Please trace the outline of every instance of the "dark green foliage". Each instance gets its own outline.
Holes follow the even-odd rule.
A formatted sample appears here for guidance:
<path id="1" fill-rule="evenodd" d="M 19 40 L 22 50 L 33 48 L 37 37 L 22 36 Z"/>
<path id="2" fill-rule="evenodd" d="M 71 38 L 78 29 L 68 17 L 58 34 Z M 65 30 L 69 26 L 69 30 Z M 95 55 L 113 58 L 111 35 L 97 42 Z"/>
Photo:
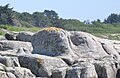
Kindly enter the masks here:
<path id="1" fill-rule="evenodd" d="M 58 19 L 59 18 L 57 13 L 55 11 L 51 10 L 52 11 L 46 10 L 44 11 L 44 15 L 48 17 L 50 19 Z"/>
<path id="2" fill-rule="evenodd" d="M 14 8 L 9 8 L 9 4 L 8 4 L 4 6 L 0 6 L 0 24 L 8 24 L 10 19 L 12 18 L 12 9 Z"/>
<path id="3" fill-rule="evenodd" d="M 120 23 L 120 14 L 116 14 L 114 13 L 110 15 L 109 15 L 107 19 L 104 20 L 104 23 L 108 23 L 111 24 L 116 23 Z"/>
<path id="4" fill-rule="evenodd" d="M 43 14 L 45 13 L 35 12 L 32 14 L 32 18 L 34 22 L 33 26 L 34 25 L 35 26 L 42 27 L 46 27 L 51 25 L 50 21 L 48 17 Z"/>

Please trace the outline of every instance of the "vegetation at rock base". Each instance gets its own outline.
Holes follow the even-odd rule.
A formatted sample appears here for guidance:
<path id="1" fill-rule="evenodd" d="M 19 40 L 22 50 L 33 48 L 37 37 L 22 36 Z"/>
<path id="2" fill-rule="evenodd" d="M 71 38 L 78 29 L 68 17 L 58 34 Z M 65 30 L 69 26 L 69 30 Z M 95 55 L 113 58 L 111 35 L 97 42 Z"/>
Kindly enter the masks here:
<path id="1" fill-rule="evenodd" d="M 98 19 L 93 21 L 86 20 L 83 22 L 80 21 L 76 19 L 64 19 L 59 17 L 58 13 L 54 12 L 56 11 L 50 10 L 44 10 L 44 12 L 34 12 L 31 14 L 27 12 L 23 12 L 21 13 L 13 10 L 13 8 L 9 6 L 9 4 L 2 6 L 0 6 L 0 35 L 4 35 L 4 32 L 2 32 L 2 29 L 6 29 L 12 31 L 30 31 L 35 32 L 41 29 L 41 28 L 50 27 L 54 27 L 52 26 L 62 28 L 67 30 L 82 31 L 90 33 L 100 37 L 114 39 L 120 40 L 120 14 L 116 14 L 114 13 L 110 15 L 102 22 Z"/>

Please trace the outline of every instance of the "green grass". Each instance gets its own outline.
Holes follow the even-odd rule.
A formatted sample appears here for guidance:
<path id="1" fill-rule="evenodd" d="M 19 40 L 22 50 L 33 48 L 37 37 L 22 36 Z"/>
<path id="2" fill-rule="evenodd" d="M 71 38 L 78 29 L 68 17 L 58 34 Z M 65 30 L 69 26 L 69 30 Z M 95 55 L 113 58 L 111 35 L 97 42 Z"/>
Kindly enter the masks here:
<path id="1" fill-rule="evenodd" d="M 0 35 L 4 35 L 5 34 L 0 28 Z"/>
<path id="2" fill-rule="evenodd" d="M 77 26 L 70 24 L 66 24 L 64 28 L 67 30 L 83 31 L 86 32 L 90 33 L 98 37 L 100 37 L 114 40 L 120 40 L 120 23 L 112 24 L 104 24 L 102 23 L 97 25 L 91 24 L 87 24 L 75 25 Z M 116 35 L 111 35 L 113 34 L 118 34 Z"/>
<path id="3" fill-rule="evenodd" d="M 1 30 L 2 28 L 10 31 L 14 31 L 18 32 L 23 31 L 27 31 L 36 32 L 40 30 L 42 28 L 36 27 L 20 27 L 7 25 L 0 25 Z"/>
<path id="4" fill-rule="evenodd" d="M 92 24 L 87 25 L 83 24 L 79 26 L 80 25 L 73 26 L 75 25 L 68 25 L 70 24 L 66 25 L 65 24 L 64 29 L 69 30 L 82 31 L 90 33 L 96 36 L 109 39 L 116 40 L 120 40 L 120 24 L 103 24 L 99 26 L 91 25 Z M 5 34 L 1 29 L 6 29 L 6 30 L 18 32 L 23 31 L 37 32 L 38 31 L 42 29 L 38 27 L 19 27 L 7 25 L 0 25 L 0 31 L 0 35 L 4 35 Z"/>
<path id="5" fill-rule="evenodd" d="M 89 24 L 85 24 L 77 25 L 67 24 L 63 27 L 66 28 L 64 29 L 71 30 L 83 31 L 93 34 L 91 33 L 96 34 L 111 34 L 120 33 L 120 24 L 104 24 L 102 23 L 98 25 Z"/>
<path id="6" fill-rule="evenodd" d="M 95 36 L 106 39 L 115 40 L 120 40 L 120 33 L 116 34 L 118 33 L 114 34 L 92 34 Z"/>

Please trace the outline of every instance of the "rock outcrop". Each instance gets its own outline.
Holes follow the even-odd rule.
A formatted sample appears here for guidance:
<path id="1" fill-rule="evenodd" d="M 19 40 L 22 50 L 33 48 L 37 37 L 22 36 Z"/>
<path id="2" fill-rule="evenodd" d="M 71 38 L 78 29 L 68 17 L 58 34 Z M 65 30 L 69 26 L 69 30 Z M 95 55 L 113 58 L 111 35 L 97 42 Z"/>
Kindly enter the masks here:
<path id="1" fill-rule="evenodd" d="M 52 74 L 52 72 L 54 68 L 67 67 L 68 66 L 62 59 L 58 58 L 52 57 L 41 55 L 34 54 L 32 55 L 23 55 L 18 57 L 20 63 L 22 67 L 24 67 L 30 69 L 36 76 L 45 77 L 50 77 Z"/>
<path id="2" fill-rule="evenodd" d="M 62 29 L 58 28 L 46 28 L 37 33 L 33 35 L 32 40 L 33 49 L 33 53 L 36 53 L 50 56 L 54 56 L 65 55 L 75 56 L 75 55 L 72 50 L 71 47 L 71 42 L 69 38 L 68 40 L 69 35 L 68 32 Z"/>
<path id="3" fill-rule="evenodd" d="M 67 31 L 60 28 L 50 27 L 49 28 L 45 28 L 34 34 L 33 32 L 32 34 L 25 32 L 21 32 L 16 35 L 16 39 L 10 40 L 1 39 L 0 44 L 0 78 L 120 78 L 120 41 L 111 40 L 98 38 L 88 33 L 83 32 L 79 31 Z"/>
<path id="4" fill-rule="evenodd" d="M 32 35 L 35 34 L 31 32 L 27 32 L 23 31 L 25 32 L 19 32 L 16 36 L 16 40 L 20 41 L 31 42 Z"/>
<path id="5" fill-rule="evenodd" d="M 0 63 L 0 78 L 35 78 L 35 75 L 32 74 L 30 70 L 25 68 L 19 67 L 7 67 L 4 65 Z"/>
<path id="6" fill-rule="evenodd" d="M 8 40 L 10 41 L 6 40 L 2 40 L 1 42 L 0 40 L 0 49 L 1 51 L 12 50 L 17 50 L 22 47 L 23 48 L 31 52 L 33 49 L 33 48 L 30 42 L 26 42 L 18 41 L 12 41 Z"/>

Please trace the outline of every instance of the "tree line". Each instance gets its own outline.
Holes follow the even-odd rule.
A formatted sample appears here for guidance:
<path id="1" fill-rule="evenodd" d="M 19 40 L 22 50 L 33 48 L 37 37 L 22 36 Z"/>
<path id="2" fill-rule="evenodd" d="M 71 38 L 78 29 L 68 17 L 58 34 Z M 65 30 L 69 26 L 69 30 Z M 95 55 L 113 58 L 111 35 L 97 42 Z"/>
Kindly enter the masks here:
<path id="1" fill-rule="evenodd" d="M 73 29 L 74 31 L 75 27 L 74 26 L 78 27 L 81 26 L 85 26 L 91 24 L 89 25 L 100 26 L 103 24 L 109 24 L 120 23 L 120 14 L 116 14 L 114 13 L 110 15 L 102 22 L 100 22 L 102 21 L 98 19 L 94 21 L 90 22 L 89 21 L 89 20 L 82 22 L 78 21 L 80 20 L 74 19 L 66 19 L 60 18 L 56 12 L 52 10 L 44 10 L 44 12 L 34 12 L 31 14 L 27 12 L 25 12 L 21 13 L 13 10 L 14 9 L 10 7 L 8 3 L 7 5 L 3 6 L 0 6 L 0 24 L 4 24 L 4 25 L 6 24 L 16 26 L 25 26 L 29 27 L 33 26 L 42 27 L 47 27 L 52 26 L 64 28 L 72 30 Z"/>

